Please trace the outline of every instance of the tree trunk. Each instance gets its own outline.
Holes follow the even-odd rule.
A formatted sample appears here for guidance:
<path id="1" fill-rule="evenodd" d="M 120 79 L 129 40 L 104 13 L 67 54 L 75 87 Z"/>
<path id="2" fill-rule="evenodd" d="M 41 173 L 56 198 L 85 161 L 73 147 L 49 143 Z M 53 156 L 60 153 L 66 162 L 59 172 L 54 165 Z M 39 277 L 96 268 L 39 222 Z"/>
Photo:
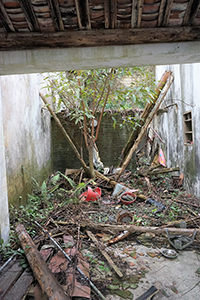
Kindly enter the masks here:
<path id="1" fill-rule="evenodd" d="M 90 178 L 94 178 L 95 177 L 95 173 L 93 159 L 93 152 L 94 142 L 91 136 L 90 138 L 87 139 L 89 139 L 87 147 L 89 159 L 89 166 L 90 174 Z"/>

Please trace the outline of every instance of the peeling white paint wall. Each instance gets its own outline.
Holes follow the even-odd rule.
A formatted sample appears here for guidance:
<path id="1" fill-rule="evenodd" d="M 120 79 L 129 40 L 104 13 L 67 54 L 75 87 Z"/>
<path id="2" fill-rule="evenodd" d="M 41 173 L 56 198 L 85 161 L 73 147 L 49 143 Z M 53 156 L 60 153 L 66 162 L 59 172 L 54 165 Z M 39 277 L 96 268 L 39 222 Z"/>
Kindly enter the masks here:
<path id="1" fill-rule="evenodd" d="M 4 239 L 4 243 L 7 243 L 9 234 L 9 218 L 8 201 L 7 190 L 6 173 L 5 152 L 4 138 L 3 127 L 2 103 L 1 98 L 0 97 L 0 196 L 0 239 Z"/>
<path id="2" fill-rule="evenodd" d="M 189 191 L 200 197 L 200 117 L 200 83 L 199 79 L 200 69 L 200 63 L 194 64 L 175 65 L 159 66 L 156 67 L 156 77 L 158 81 L 160 79 L 165 70 L 172 70 L 174 76 L 174 80 L 173 84 L 168 92 L 163 104 L 162 107 L 163 108 L 171 104 L 175 104 L 168 108 L 166 112 L 156 116 L 154 122 L 154 127 L 159 133 L 166 143 L 162 146 L 164 151 L 165 157 L 167 161 L 167 167 L 174 167 L 178 166 L 180 169 L 180 173 L 184 173 L 184 187 Z M 191 110 L 192 115 L 193 137 L 193 144 L 184 144 L 184 125 L 183 114 Z"/>
<path id="3" fill-rule="evenodd" d="M 0 192 L 1 196 L 0 203 L 0 227 L 5 233 L 3 234 L 7 236 L 7 228 L 4 224 L 9 224 L 8 207 L 7 198 L 10 204 L 18 206 L 26 202 L 27 193 L 31 193 L 34 186 L 31 177 L 35 179 L 39 183 L 45 179 L 52 169 L 51 156 L 50 117 L 47 109 L 42 109 L 43 103 L 39 96 L 39 91 L 41 87 L 41 82 L 42 78 L 40 74 L 28 74 L 24 75 L 20 75 L 0 76 L 0 83 L 0 145 L 1 149 L 0 154 L 0 174 L 1 178 L 0 185 Z M 7 190 L 6 187 L 6 180 L 7 182 Z M 6 219 L 4 223 L 4 218 Z"/>

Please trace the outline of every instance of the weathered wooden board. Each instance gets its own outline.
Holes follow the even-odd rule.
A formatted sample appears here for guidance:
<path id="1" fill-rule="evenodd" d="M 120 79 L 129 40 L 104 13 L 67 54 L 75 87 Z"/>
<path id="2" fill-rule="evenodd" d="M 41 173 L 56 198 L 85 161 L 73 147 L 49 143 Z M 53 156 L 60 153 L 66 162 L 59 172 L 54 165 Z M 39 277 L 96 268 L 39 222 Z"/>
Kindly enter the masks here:
<path id="1" fill-rule="evenodd" d="M 24 295 L 31 284 L 33 280 L 33 276 L 30 270 L 26 269 L 23 273 L 19 278 L 12 288 L 10 289 L 3 299 L 4 300 L 21 300 Z"/>
<path id="2" fill-rule="evenodd" d="M 6 269 L 2 274 L 0 277 L 0 289 L 2 290 L 0 294 L 0 300 L 3 299 L 6 294 L 10 288 L 10 287 L 14 285 L 14 284 L 18 279 L 23 272 L 23 270 L 21 266 L 20 267 L 19 262 L 14 263 L 9 269 L 7 267 Z M 16 298 L 14 299 L 16 300 Z"/>

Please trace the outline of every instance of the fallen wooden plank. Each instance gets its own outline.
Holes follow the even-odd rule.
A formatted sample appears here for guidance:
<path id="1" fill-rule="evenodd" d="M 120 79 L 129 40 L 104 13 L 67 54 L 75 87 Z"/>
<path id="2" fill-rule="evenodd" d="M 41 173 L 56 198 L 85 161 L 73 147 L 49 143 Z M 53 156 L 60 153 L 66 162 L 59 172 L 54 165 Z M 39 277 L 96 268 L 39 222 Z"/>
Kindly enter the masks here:
<path id="1" fill-rule="evenodd" d="M 153 227 L 149 227 L 132 225 L 120 225 L 100 224 L 96 223 L 90 222 L 92 223 L 81 223 L 80 226 L 85 228 L 88 229 L 93 230 L 106 231 L 110 230 L 115 232 L 122 231 L 128 231 L 132 233 L 138 233 L 151 232 L 159 235 L 160 234 L 166 234 L 166 228 Z M 193 231 L 196 230 L 196 239 L 200 241 L 200 229 L 192 228 L 194 229 L 180 228 L 176 228 L 172 227 L 174 228 L 168 228 L 170 234 L 181 235 L 191 235 L 195 232 Z"/>
<path id="2" fill-rule="evenodd" d="M 5 296 L 3 299 L 4 300 L 21 300 L 24 295 L 31 284 L 33 280 L 33 276 L 30 270 L 26 269 L 24 273 L 22 274 L 14 285 Z"/>
<path id="3" fill-rule="evenodd" d="M 70 300 L 70 297 L 66 294 L 64 292 L 62 288 L 54 277 L 53 275 L 42 258 L 34 243 L 30 237 L 26 230 L 22 224 L 19 224 L 16 229 L 19 239 L 26 256 L 30 266 L 34 274 L 42 289 L 46 294 L 48 296 L 49 300 Z"/>
<path id="4" fill-rule="evenodd" d="M 139 297 L 135 299 L 138 300 L 148 300 L 152 299 L 152 298 L 159 290 L 154 286 L 152 286 L 152 287 Z"/>
<path id="5" fill-rule="evenodd" d="M 112 267 L 119 277 L 123 277 L 123 275 L 116 265 L 115 264 L 112 259 L 108 254 L 104 248 L 103 244 L 99 241 L 96 238 L 91 231 L 86 231 L 88 235 L 95 244 L 98 249 L 99 249 L 102 254 L 106 259 L 111 267 Z"/>
<path id="6" fill-rule="evenodd" d="M 23 272 L 23 268 L 20 266 L 18 261 L 17 261 L 8 269 L 6 268 L 5 272 L 3 272 L 0 278 L 0 289 L 2 290 L 0 294 L 0 299 L 3 299 L 6 294 L 10 288 L 18 279 Z"/>
<path id="7" fill-rule="evenodd" d="M 173 168 L 169 168 L 157 169 L 152 171 L 148 171 L 144 174 L 146 175 L 147 173 L 148 175 L 161 174 L 166 173 L 179 171 L 180 170 L 179 167 L 175 167 Z"/>

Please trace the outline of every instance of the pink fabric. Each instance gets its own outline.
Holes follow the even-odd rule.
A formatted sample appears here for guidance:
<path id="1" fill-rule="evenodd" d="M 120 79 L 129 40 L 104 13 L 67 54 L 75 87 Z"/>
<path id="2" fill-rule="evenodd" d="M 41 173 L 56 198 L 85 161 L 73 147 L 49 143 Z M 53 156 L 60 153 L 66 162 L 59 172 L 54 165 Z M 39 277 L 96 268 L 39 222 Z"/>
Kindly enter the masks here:
<path id="1" fill-rule="evenodd" d="M 158 162 L 165 167 L 166 167 L 166 162 L 164 156 L 164 154 L 161 148 L 159 152 Z"/>

